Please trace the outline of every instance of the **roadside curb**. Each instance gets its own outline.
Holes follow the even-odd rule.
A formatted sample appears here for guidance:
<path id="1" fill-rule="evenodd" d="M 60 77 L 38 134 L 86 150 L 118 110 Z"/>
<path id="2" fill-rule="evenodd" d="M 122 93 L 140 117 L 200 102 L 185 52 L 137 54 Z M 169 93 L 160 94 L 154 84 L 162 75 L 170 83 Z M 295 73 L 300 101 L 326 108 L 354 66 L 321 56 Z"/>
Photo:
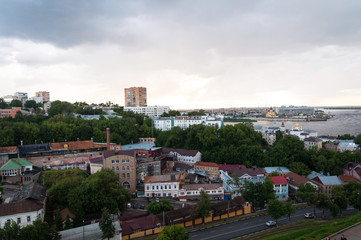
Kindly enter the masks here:
<path id="1" fill-rule="evenodd" d="M 333 238 L 331 237 L 333 237 L 350 229 L 356 226 L 361 225 L 361 222 L 357 222 L 359 223 L 356 223 L 339 231 L 334 233 L 327 237 Z M 325 237 L 324 239 L 326 239 Z"/>
<path id="2" fill-rule="evenodd" d="M 207 229 L 224 225 L 235 222 L 246 220 L 256 217 L 261 216 L 262 215 L 258 215 L 252 214 L 254 215 L 244 218 L 240 219 L 236 219 L 232 221 L 226 222 L 222 222 L 218 224 L 198 229 L 191 230 L 187 231 L 187 233 L 191 233 Z M 257 212 L 260 213 L 266 213 L 266 211 L 262 212 Z M 219 221 L 221 221 L 220 219 Z"/>

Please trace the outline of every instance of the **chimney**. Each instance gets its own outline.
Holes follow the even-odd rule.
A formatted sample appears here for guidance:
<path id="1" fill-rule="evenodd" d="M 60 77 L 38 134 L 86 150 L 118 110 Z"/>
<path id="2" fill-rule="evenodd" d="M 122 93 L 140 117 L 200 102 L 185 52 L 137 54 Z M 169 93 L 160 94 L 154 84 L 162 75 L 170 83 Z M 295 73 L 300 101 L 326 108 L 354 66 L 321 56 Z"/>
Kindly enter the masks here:
<path id="1" fill-rule="evenodd" d="M 108 128 L 106 128 L 106 134 L 107 148 L 108 152 L 110 149 L 110 129 Z"/>

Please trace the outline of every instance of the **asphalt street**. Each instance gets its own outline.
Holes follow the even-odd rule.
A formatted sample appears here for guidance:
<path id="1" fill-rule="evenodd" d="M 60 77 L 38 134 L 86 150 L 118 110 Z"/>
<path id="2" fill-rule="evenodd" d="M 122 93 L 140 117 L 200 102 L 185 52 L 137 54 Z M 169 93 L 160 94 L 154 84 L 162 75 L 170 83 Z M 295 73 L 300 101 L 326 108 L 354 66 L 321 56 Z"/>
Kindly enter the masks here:
<path id="1" fill-rule="evenodd" d="M 268 215 L 264 215 L 227 224 L 193 232 L 189 234 L 189 240 L 221 240 L 232 239 L 253 233 L 270 228 L 265 225 L 265 223 L 270 220 L 274 220 Z M 284 217 L 278 220 L 278 226 L 281 226 L 291 222 L 299 221 L 305 219 L 303 215 L 307 212 L 313 213 L 313 207 L 308 207 L 306 208 L 298 209 L 295 214 L 291 217 L 291 221 Z M 350 208 L 342 212 L 344 216 L 349 215 L 356 214 L 357 210 Z M 322 211 L 316 209 L 316 218 L 322 218 Z M 325 216 L 331 216 L 330 212 L 325 212 Z"/>

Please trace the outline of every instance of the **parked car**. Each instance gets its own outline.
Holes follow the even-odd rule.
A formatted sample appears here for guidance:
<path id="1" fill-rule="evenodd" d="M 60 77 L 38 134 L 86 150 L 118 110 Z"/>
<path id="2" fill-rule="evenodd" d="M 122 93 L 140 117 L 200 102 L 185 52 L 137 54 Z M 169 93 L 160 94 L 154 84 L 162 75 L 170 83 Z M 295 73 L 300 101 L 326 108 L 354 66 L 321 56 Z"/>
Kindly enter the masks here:
<path id="1" fill-rule="evenodd" d="M 138 208 L 138 204 L 139 203 L 135 202 L 133 204 L 133 209 L 137 209 Z"/>
<path id="2" fill-rule="evenodd" d="M 276 225 L 276 222 L 271 220 L 267 222 L 266 221 L 266 226 L 271 227 Z"/>
<path id="3" fill-rule="evenodd" d="M 159 202 L 160 201 L 158 197 L 156 198 L 156 202 Z"/>
<path id="4" fill-rule="evenodd" d="M 131 208 L 132 204 L 131 206 L 131 203 L 127 203 L 127 208 Z"/>
<path id="5" fill-rule="evenodd" d="M 140 208 L 141 209 L 145 209 L 145 204 L 144 203 L 140 203 L 139 209 Z"/>
<path id="6" fill-rule="evenodd" d="M 314 214 L 312 213 L 305 213 L 304 216 L 306 218 L 314 218 Z"/>

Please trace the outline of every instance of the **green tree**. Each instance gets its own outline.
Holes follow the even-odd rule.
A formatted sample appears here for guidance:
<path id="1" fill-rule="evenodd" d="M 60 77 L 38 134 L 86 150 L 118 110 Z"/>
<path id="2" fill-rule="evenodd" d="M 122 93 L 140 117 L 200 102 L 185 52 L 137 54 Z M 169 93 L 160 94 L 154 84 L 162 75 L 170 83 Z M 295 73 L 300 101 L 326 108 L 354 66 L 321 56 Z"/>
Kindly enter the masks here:
<path id="1" fill-rule="evenodd" d="M 357 210 L 361 211 L 361 191 L 359 190 L 357 190 L 353 192 L 349 200 L 351 205 L 356 209 L 359 209 Z"/>
<path id="2" fill-rule="evenodd" d="M 108 239 L 113 237 L 115 232 L 115 228 L 114 226 L 111 218 L 108 209 L 104 208 L 102 210 L 102 215 L 99 224 L 99 226 L 102 232 L 102 239 Z"/>
<path id="3" fill-rule="evenodd" d="M 254 209 L 259 208 L 263 209 L 268 201 L 271 200 L 275 199 L 273 184 L 269 179 L 270 178 L 266 178 L 266 180 L 262 183 L 263 182 L 258 182 L 254 183 L 249 181 L 246 181 L 243 187 L 242 196 L 244 196 L 248 201 L 252 202 L 252 206 Z"/>
<path id="4" fill-rule="evenodd" d="M 158 234 L 157 239 L 160 240 L 184 240 L 188 239 L 188 235 L 186 232 L 184 227 L 177 225 L 174 225 L 170 226 L 166 226 L 160 234 Z"/>
<path id="5" fill-rule="evenodd" d="M 58 231 L 62 231 L 63 229 L 63 222 L 61 218 L 61 215 L 59 210 L 56 211 L 55 222 L 55 229 Z"/>
<path id="6" fill-rule="evenodd" d="M 333 217 L 335 217 L 339 214 L 340 210 L 337 204 L 333 203 L 332 204 L 330 208 L 331 213 Z"/>
<path id="7" fill-rule="evenodd" d="M 302 183 L 304 184 L 300 184 L 299 188 L 296 194 L 297 198 L 304 202 L 307 202 L 307 204 L 314 207 L 314 214 L 315 216 L 317 202 L 318 202 L 316 193 L 315 192 L 315 188 L 309 183 Z"/>
<path id="8" fill-rule="evenodd" d="M 21 240 L 58 240 L 62 237 L 58 234 L 58 232 L 53 229 L 49 227 L 48 223 L 45 222 L 40 219 L 36 219 L 33 223 L 34 224 L 28 225 L 26 226 L 21 229 L 20 234 L 18 239 Z"/>
<path id="9" fill-rule="evenodd" d="M 287 217 L 288 215 L 289 221 L 291 217 L 291 215 L 294 215 L 296 211 L 296 208 L 292 205 L 292 201 L 287 201 L 285 205 L 285 210 Z"/>
<path id="10" fill-rule="evenodd" d="M 338 135 L 337 139 L 344 140 L 352 140 L 356 137 L 354 136 L 349 134 L 346 134 L 342 135 Z"/>
<path id="11" fill-rule="evenodd" d="M 207 195 L 205 191 L 202 190 L 200 193 L 200 199 L 197 205 L 196 212 L 198 215 L 199 216 L 203 218 L 205 217 L 209 217 L 210 216 L 211 206 L 211 202 L 208 195 Z"/>
<path id="12" fill-rule="evenodd" d="M 330 199 L 326 194 L 321 193 L 318 195 L 317 208 L 322 209 L 323 213 L 323 217 L 325 211 L 330 209 L 332 205 L 332 201 Z"/>
<path id="13" fill-rule="evenodd" d="M 21 101 L 17 99 L 15 99 L 11 101 L 10 106 L 13 107 L 22 107 L 23 106 Z"/>
<path id="14" fill-rule="evenodd" d="M 51 117 L 56 115 L 61 114 L 65 116 L 67 116 L 73 113 L 74 113 L 75 110 L 73 104 L 64 101 L 64 102 L 57 100 L 53 102 L 52 101 L 50 109 L 48 111 L 49 116 Z"/>
<path id="15" fill-rule="evenodd" d="M 267 209 L 268 213 L 272 218 L 276 220 L 276 224 L 278 225 L 278 219 L 285 215 L 287 212 L 286 208 L 284 204 L 277 200 L 270 200 L 268 204 L 268 208 Z"/>
<path id="16" fill-rule="evenodd" d="M 354 141 L 355 143 L 361 145 L 361 134 L 359 134 L 355 137 Z"/>
<path id="17" fill-rule="evenodd" d="M 283 133 L 279 130 L 277 131 L 276 132 L 276 141 L 278 141 L 282 139 L 283 137 Z"/>
<path id="18" fill-rule="evenodd" d="M 279 176 L 279 173 L 276 171 L 275 171 L 271 173 L 270 176 Z"/>
<path id="19" fill-rule="evenodd" d="M 38 105 L 37 104 L 35 100 L 29 100 L 25 102 L 24 107 L 29 109 L 30 108 L 35 108 L 33 109 L 37 108 Z"/>
<path id="20" fill-rule="evenodd" d="M 72 222 L 69 216 L 69 215 L 68 213 L 65 221 L 64 224 L 64 230 L 67 230 L 72 228 Z"/>
<path id="21" fill-rule="evenodd" d="M 5 109 L 9 107 L 7 103 L 5 102 L 3 98 L 0 98 L 0 109 Z"/>
<path id="22" fill-rule="evenodd" d="M 164 198 L 160 201 L 162 202 L 157 202 L 154 200 L 152 200 L 150 204 L 149 204 L 147 208 L 147 212 L 155 215 L 163 212 L 163 211 L 165 212 L 173 210 L 173 206 L 170 203 L 169 199 L 165 198 Z"/>
<path id="23" fill-rule="evenodd" d="M 295 173 L 303 176 L 306 176 L 311 173 L 311 171 L 305 163 L 301 162 L 294 162 L 290 164 L 289 167 L 290 170 Z"/>
<path id="24" fill-rule="evenodd" d="M 6 221 L 4 225 L 3 229 L 1 229 L 0 240 L 17 240 L 19 239 L 20 231 L 20 227 L 16 222 L 12 221 L 10 222 Z"/>
<path id="25" fill-rule="evenodd" d="M 342 211 L 347 209 L 347 200 L 346 195 L 342 187 L 334 187 L 332 190 L 332 195 L 333 201 L 338 207 L 341 215 L 342 215 Z"/>

